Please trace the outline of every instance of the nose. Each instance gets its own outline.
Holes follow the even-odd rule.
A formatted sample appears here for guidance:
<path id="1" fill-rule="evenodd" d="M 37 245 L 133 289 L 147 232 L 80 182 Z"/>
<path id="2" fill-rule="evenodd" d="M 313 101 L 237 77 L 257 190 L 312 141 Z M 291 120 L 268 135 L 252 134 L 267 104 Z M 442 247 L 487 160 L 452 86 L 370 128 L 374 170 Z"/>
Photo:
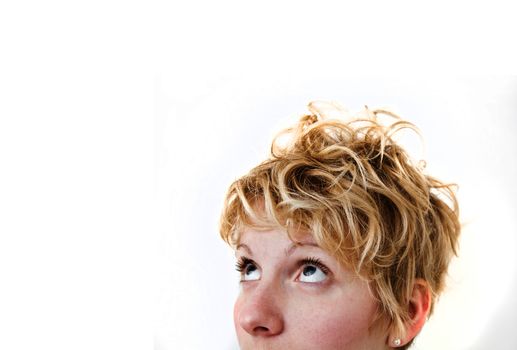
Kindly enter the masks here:
<path id="1" fill-rule="evenodd" d="M 259 288 L 249 293 L 243 292 L 239 298 L 236 308 L 236 323 L 249 334 L 253 336 L 268 337 L 280 334 L 284 328 L 284 321 L 281 306 L 281 300 L 276 290 L 268 290 L 268 288 Z"/>

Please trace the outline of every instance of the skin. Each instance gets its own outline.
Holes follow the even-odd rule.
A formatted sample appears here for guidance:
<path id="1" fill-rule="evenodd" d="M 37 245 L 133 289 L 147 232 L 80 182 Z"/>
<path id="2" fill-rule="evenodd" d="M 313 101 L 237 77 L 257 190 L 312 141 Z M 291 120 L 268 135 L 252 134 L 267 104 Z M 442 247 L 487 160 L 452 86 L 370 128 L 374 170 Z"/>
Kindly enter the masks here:
<path id="1" fill-rule="evenodd" d="M 387 343 L 388 335 L 377 326 L 369 328 L 376 312 L 377 304 L 370 291 L 367 282 L 361 280 L 338 263 L 333 257 L 317 246 L 311 236 L 307 235 L 293 243 L 283 230 L 257 231 L 250 229 L 244 231 L 236 251 L 238 261 L 244 258 L 252 259 L 244 264 L 241 274 L 241 290 L 234 307 L 234 323 L 241 350 L 256 349 L 326 349 L 331 350 L 388 349 Z M 302 263 L 305 258 L 316 258 L 328 269 L 323 269 L 312 263 Z"/>

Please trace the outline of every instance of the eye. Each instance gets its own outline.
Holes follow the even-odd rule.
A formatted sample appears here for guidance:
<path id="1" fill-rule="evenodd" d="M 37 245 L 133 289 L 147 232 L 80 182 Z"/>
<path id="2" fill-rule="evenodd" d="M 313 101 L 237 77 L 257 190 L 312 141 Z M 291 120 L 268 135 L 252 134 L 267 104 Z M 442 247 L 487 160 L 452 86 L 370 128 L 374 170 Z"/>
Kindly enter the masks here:
<path id="1" fill-rule="evenodd" d="M 236 268 L 239 273 L 240 271 L 241 277 L 241 281 L 251 281 L 260 279 L 260 272 L 255 262 L 252 260 L 246 257 L 241 257 L 238 261 L 236 265 Z"/>
<path id="2" fill-rule="evenodd" d="M 300 262 L 301 264 L 302 270 L 299 277 L 299 281 L 307 283 L 315 283 L 322 282 L 326 280 L 328 276 L 329 270 L 319 259 L 315 258 L 308 258 L 304 259 Z"/>

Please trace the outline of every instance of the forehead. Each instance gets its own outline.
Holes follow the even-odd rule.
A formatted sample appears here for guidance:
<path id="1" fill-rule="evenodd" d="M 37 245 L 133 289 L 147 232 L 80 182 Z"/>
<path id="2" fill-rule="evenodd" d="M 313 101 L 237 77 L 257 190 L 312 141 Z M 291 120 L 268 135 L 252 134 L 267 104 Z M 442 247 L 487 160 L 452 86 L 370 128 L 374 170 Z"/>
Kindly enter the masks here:
<path id="1" fill-rule="evenodd" d="M 236 250 L 241 250 L 249 252 L 247 253 L 258 252 L 272 252 L 274 251 L 283 252 L 288 256 L 296 247 L 313 247 L 321 249 L 313 237 L 308 233 L 299 234 L 293 239 L 290 238 L 286 230 L 280 229 L 261 230 L 251 229 L 247 229 L 242 232 L 238 243 L 236 246 Z"/>
<path id="2" fill-rule="evenodd" d="M 244 227 L 237 235 L 237 245 L 238 245 L 246 241 L 267 239 L 269 237 L 274 236 L 275 238 L 283 240 L 290 243 L 301 244 L 317 244 L 317 242 L 311 233 L 307 231 L 299 230 L 295 232 L 290 232 L 288 233 L 286 229 L 282 228 L 272 227 Z"/>

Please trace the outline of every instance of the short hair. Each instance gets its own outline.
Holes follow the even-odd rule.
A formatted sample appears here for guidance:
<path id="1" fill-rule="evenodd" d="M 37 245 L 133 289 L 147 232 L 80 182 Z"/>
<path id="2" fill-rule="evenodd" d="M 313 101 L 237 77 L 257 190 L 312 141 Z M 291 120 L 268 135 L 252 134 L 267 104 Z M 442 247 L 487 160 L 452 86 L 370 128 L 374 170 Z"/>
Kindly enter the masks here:
<path id="1" fill-rule="evenodd" d="M 457 255 L 460 228 L 458 203 L 455 194 L 455 184 L 446 184 L 424 173 L 425 162 L 416 163 L 402 147 L 394 141 L 393 136 L 399 130 L 409 128 L 420 134 L 416 126 L 385 109 L 367 109 L 347 120 L 326 118 L 322 107 L 330 104 L 315 100 L 307 105 L 312 113 L 301 117 L 297 125 L 283 130 L 273 139 L 270 157 L 231 184 L 226 195 L 220 221 L 220 235 L 226 242 L 235 247 L 244 228 L 266 229 L 275 227 L 285 229 L 293 241 L 298 233 L 309 232 L 319 245 L 344 265 L 368 281 L 379 304 L 376 320 L 382 318 L 402 336 L 406 333 L 404 325 L 410 318 L 408 306 L 415 280 L 421 278 L 427 282 L 431 291 L 431 315 L 437 297 L 442 292 L 449 262 L 453 255 Z M 383 126 L 378 117 L 379 113 L 391 116 L 395 122 Z M 346 115 L 346 109 L 332 101 L 330 106 Z"/>

